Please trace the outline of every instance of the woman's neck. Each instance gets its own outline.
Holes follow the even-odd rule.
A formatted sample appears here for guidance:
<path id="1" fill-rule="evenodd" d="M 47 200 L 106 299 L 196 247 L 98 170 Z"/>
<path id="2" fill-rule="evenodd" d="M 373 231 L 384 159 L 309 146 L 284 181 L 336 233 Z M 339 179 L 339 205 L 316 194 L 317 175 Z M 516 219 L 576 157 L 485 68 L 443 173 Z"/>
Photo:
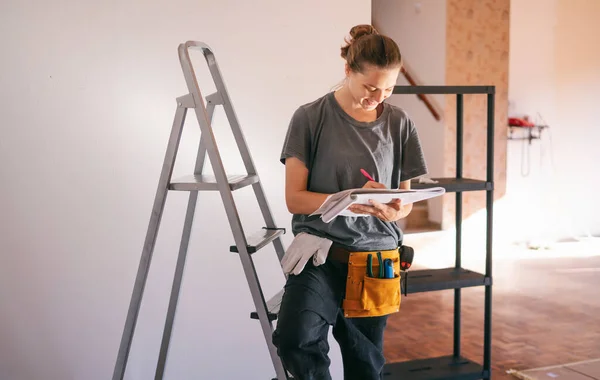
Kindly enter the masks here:
<path id="1" fill-rule="evenodd" d="M 336 99 L 343 110 L 350 116 L 356 120 L 362 122 L 369 122 L 373 121 L 377 119 L 379 112 L 378 113 L 379 107 L 371 111 L 365 110 L 360 104 L 355 102 L 349 90 L 345 85 L 333 93 Z"/>
<path id="2" fill-rule="evenodd" d="M 374 110 L 370 111 L 366 111 L 360 104 L 355 102 L 350 92 L 346 86 L 345 86 L 334 92 L 335 98 L 342 109 L 355 120 L 365 122 L 375 121 L 383 111 L 383 105 L 379 104 Z"/>

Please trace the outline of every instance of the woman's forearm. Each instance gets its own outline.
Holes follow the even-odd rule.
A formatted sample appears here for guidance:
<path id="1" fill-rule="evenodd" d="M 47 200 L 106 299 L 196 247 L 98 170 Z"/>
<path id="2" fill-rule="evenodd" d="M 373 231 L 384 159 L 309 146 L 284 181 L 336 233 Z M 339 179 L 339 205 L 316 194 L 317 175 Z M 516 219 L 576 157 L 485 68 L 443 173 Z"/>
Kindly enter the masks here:
<path id="1" fill-rule="evenodd" d="M 312 213 L 317 210 L 329 195 L 330 194 L 318 193 L 305 190 L 301 191 L 295 191 L 290 193 L 286 195 L 286 201 L 289 212 L 293 214 L 303 214 L 308 215 Z"/>

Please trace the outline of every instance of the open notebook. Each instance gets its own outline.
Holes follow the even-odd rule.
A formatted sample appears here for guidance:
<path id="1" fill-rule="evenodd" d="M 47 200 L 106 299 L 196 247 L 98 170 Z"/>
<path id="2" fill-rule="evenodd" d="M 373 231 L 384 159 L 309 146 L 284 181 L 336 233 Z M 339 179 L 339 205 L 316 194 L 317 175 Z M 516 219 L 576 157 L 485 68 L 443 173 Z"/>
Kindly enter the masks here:
<path id="1" fill-rule="evenodd" d="M 441 187 L 433 187 L 426 189 L 412 189 L 408 190 L 400 189 L 383 189 L 361 188 L 345 190 L 328 196 L 321 206 L 317 210 L 311 214 L 311 216 L 320 214 L 323 221 L 328 223 L 338 216 L 368 216 L 363 214 L 356 214 L 346 209 L 353 204 L 361 204 L 370 205 L 369 200 L 373 199 L 381 203 L 388 203 L 395 199 L 401 199 L 403 205 L 409 204 L 423 200 L 439 196 L 445 193 L 445 189 Z"/>

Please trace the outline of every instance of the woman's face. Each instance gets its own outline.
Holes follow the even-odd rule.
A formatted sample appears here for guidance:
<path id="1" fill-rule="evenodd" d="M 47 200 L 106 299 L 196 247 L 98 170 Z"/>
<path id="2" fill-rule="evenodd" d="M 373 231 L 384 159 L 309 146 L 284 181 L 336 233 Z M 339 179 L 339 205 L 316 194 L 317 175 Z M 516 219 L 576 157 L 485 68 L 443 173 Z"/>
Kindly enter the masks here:
<path id="1" fill-rule="evenodd" d="M 362 73 L 353 72 L 346 66 L 346 73 L 348 80 L 347 84 L 355 104 L 359 106 L 366 111 L 372 111 L 381 103 L 392 94 L 395 85 L 400 71 L 400 67 L 383 69 L 369 65 L 365 65 Z"/>

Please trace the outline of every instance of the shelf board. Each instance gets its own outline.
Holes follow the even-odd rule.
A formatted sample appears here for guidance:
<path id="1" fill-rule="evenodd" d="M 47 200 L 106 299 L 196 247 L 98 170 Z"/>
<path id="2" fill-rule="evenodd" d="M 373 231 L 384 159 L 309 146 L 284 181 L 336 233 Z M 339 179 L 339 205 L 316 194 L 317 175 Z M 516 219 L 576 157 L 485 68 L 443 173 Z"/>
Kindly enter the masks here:
<path id="1" fill-rule="evenodd" d="M 441 268 L 443 269 L 410 270 L 408 277 L 408 293 L 415 293 L 453 289 L 488 285 L 492 285 L 492 279 L 482 274 L 461 268 Z M 272 321 L 276 320 L 278 315 L 283 293 L 283 289 L 267 301 L 268 319 Z M 258 319 L 258 315 L 256 311 L 251 312 L 251 319 Z M 407 272 L 402 272 L 403 279 Z M 404 281 L 401 281 L 401 286 L 404 286 Z"/>
<path id="2" fill-rule="evenodd" d="M 411 181 L 411 188 L 418 189 L 422 189 L 434 187 L 443 187 L 448 192 L 478 191 L 485 190 L 493 190 L 493 183 L 469 178 L 457 178 L 448 177 L 444 178 L 430 178 L 438 183 L 420 183 L 418 179 Z"/>
<path id="3" fill-rule="evenodd" d="M 474 86 L 450 86 L 428 85 L 421 85 L 417 86 L 409 85 L 398 85 L 394 87 L 393 94 L 424 94 L 428 95 L 439 94 L 495 94 L 495 86 L 476 85 Z"/>
<path id="4" fill-rule="evenodd" d="M 407 272 L 402 272 L 402 279 L 408 272 L 408 289 L 407 293 L 414 293 L 452 289 L 479 286 L 492 285 L 492 279 L 480 273 L 475 272 L 462 268 L 444 268 L 440 269 L 410 270 Z M 401 285 L 404 286 L 404 280 Z"/>
<path id="5" fill-rule="evenodd" d="M 406 379 L 415 380 L 475 380 L 489 377 L 488 374 L 481 365 L 462 357 L 446 356 L 441 357 L 422 359 L 410 361 L 386 364 L 384 367 L 383 380 L 402 380 Z"/>

